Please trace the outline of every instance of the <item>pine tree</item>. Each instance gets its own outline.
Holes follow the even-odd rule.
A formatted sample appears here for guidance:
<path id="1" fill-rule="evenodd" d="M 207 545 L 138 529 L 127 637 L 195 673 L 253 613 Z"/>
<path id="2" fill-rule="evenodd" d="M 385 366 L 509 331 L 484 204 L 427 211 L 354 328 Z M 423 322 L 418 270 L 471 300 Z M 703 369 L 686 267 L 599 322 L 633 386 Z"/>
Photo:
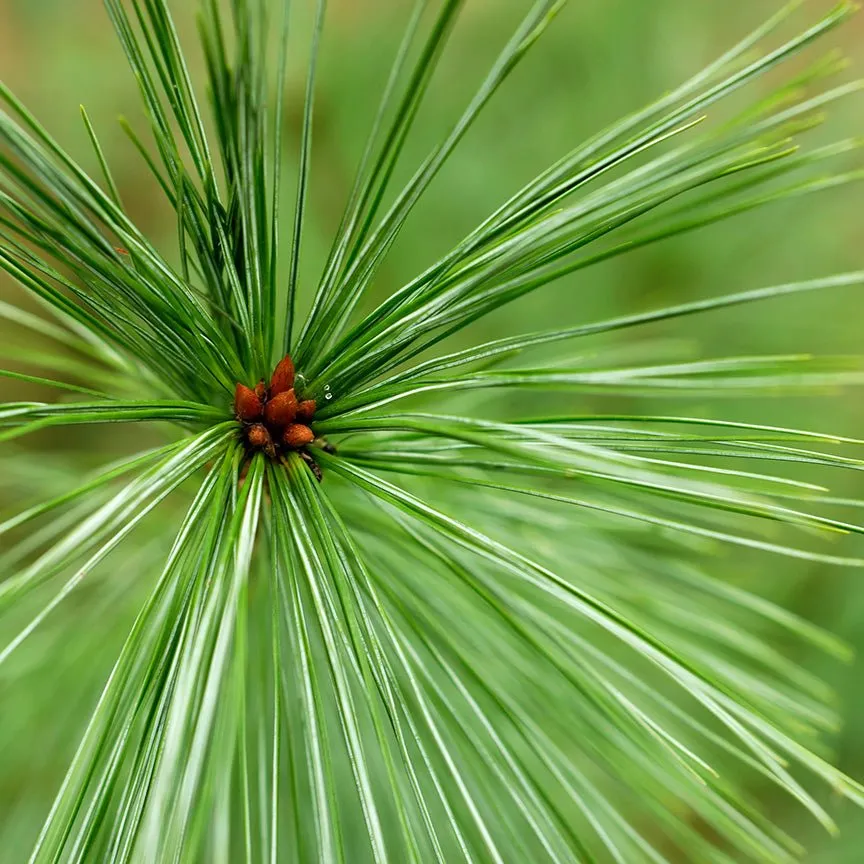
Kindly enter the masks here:
<path id="1" fill-rule="evenodd" d="M 862 178 L 862 171 L 831 168 L 860 141 L 810 145 L 807 135 L 831 104 L 858 91 L 859 83 L 830 85 L 840 60 L 789 65 L 854 11 L 847 1 L 784 43 L 775 33 L 793 10 L 785 9 L 677 89 L 584 142 L 514 194 L 443 257 L 373 305 L 381 268 L 412 211 L 488 101 L 555 18 L 564 0 L 527 1 L 524 19 L 451 129 L 397 191 L 391 182 L 462 1 L 415 2 L 324 268 L 305 303 L 300 264 L 311 164 L 316 68 L 325 17 L 325 0 L 317 1 L 306 82 L 296 197 L 283 201 L 283 100 L 288 70 L 289 2 L 201 0 L 198 26 L 207 73 L 207 98 L 197 89 L 166 0 L 104 0 L 135 79 L 150 128 L 124 130 L 176 215 L 177 256 L 167 256 L 131 221 L 87 113 L 83 118 L 103 175 L 91 178 L 6 87 L 0 94 L 0 265 L 44 310 L 42 317 L 5 303 L 0 310 L 21 335 L 56 343 L 34 357 L 44 376 L 5 370 L 1 375 L 59 390 L 56 401 L 4 403 L 0 423 L 8 470 L 27 490 L 24 506 L 1 522 L 0 667 L 16 661 L 35 697 L 55 703 L 57 730 L 86 718 L 29 860 L 41 861 L 496 861 L 736 862 L 797 860 L 801 848 L 751 798 L 753 783 L 776 786 L 830 831 L 834 825 L 826 790 L 864 805 L 864 789 L 825 761 L 820 737 L 833 723 L 830 692 L 779 647 L 808 645 L 844 657 L 846 647 L 809 623 L 730 582 L 714 567 L 715 552 L 759 554 L 769 568 L 791 557 L 845 566 L 864 564 L 802 539 L 794 545 L 764 532 L 777 524 L 809 534 L 863 533 L 862 526 L 827 515 L 833 498 L 793 472 L 800 464 L 860 470 L 847 438 L 776 425 L 766 404 L 760 424 L 724 419 L 721 395 L 832 388 L 862 377 L 849 359 L 771 356 L 666 361 L 573 355 L 579 338 L 791 295 L 864 284 L 864 271 L 746 291 L 580 324 L 563 308 L 560 329 L 480 341 L 473 326 L 484 315 L 591 265 L 781 200 L 806 197 Z M 72 453 L 28 446 L 30 432 L 82 424 L 151 424 L 156 420 L 162 441 L 92 472 Z M 580 393 L 691 395 L 718 410 L 692 416 L 578 413 Z M 102 669 L 103 620 L 130 609 L 126 640 Z M 776 66 L 788 71 L 769 97 L 740 98 Z M 543 412 L 548 390 L 572 396 L 570 414 Z M 36 766 L 43 745 L 21 728 L 14 739 Z M 84 679 L 100 683 L 95 705 L 76 695 Z M 507 413 L 486 396 L 497 387 L 509 393 Z"/>

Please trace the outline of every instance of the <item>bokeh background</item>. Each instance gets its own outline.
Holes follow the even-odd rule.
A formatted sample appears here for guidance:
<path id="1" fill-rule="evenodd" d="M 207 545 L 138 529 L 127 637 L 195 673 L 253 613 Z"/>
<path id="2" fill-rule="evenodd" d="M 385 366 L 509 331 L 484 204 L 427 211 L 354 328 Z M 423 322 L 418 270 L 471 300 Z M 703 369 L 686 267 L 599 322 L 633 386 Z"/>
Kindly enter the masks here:
<path id="1" fill-rule="evenodd" d="M 443 251 L 533 175 L 606 123 L 639 107 L 696 71 L 779 7 L 780 0 L 573 0 L 487 109 L 426 196 L 379 279 L 379 292 L 390 292 Z M 864 267 L 861 211 L 863 186 L 851 186 L 828 194 L 778 205 L 594 268 L 505 309 L 476 326 L 475 338 L 620 314 L 697 298 Z M 168 251 L 175 225 L 139 160 L 114 121 L 119 114 L 137 120 L 137 91 L 99 0 L 0 0 L 0 76 L 85 166 L 97 171 L 77 107 L 84 102 L 97 128 L 125 202 L 141 226 Z M 331 0 L 322 51 L 311 190 L 303 266 L 307 284 L 312 281 L 339 219 L 355 165 L 409 6 L 408 0 Z M 737 552 L 717 565 L 730 579 L 777 600 L 842 637 L 856 648 L 857 660 L 847 667 L 806 655 L 794 658 L 816 670 L 839 692 L 844 727 L 830 743 L 841 768 L 864 780 L 864 580 L 861 573 Z M 65 699 L 73 703 L 104 677 L 105 660 L 94 659 L 91 680 L 66 681 L 50 698 L 31 698 L 19 682 L 27 664 L 0 671 L 0 824 L 6 841 L 0 862 L 19 862 L 62 774 L 69 745 L 50 747 L 52 731 L 63 724 Z M 859 353 L 863 304 L 860 292 L 845 290 L 731 310 L 654 327 L 650 335 L 682 342 L 696 356 L 760 353 Z M 407 176 L 459 112 L 528 4 L 527 0 L 469 0 L 407 147 L 401 177 Z M 860 436 L 864 419 L 860 394 L 850 390 L 817 397 L 779 398 L 767 405 L 723 404 L 725 414 Z M 141 443 L 141 432 L 40 435 L 27 445 L 51 460 L 53 453 L 74 454 L 68 463 L 81 469 Z M 844 831 L 838 840 L 804 828 L 810 863 L 864 862 L 864 813 L 843 807 L 837 809 Z M 307 3 L 299 2 L 291 84 L 285 96 L 287 128 L 284 156 L 289 177 L 296 158 L 300 134 Z M 852 59 L 851 74 L 864 75 L 864 14 L 808 55 L 839 47 Z M 864 135 L 864 96 L 836 106 L 825 135 Z M 108 603 L 91 640 L 119 641 L 129 622 L 126 613 L 114 616 Z M 55 398 L 30 385 L 0 381 L 1 399 Z M 863 475 L 850 472 L 830 477 L 838 494 L 864 496 Z M 183 38 L 194 40 L 194 0 L 174 2 Z M 23 357 L 16 335 L 0 322 L 0 356 Z M 770 813 L 788 826 L 798 818 L 787 801 L 767 799 Z M 0 277 L 0 299 L 28 305 L 18 288 Z M 16 475 L 0 488 L 0 495 L 15 497 L 27 480 Z M 814 17 L 834 3 L 810 0 L 803 15 Z M 604 341 L 624 347 L 636 334 L 628 330 Z M 44 643 L 46 653 L 63 645 L 60 634 Z M 667 400 L 646 408 L 668 413 L 674 408 Z M 45 756 L 35 756 L 35 740 L 45 736 Z M 590 411 L 595 400 L 586 396 L 582 409 Z"/>

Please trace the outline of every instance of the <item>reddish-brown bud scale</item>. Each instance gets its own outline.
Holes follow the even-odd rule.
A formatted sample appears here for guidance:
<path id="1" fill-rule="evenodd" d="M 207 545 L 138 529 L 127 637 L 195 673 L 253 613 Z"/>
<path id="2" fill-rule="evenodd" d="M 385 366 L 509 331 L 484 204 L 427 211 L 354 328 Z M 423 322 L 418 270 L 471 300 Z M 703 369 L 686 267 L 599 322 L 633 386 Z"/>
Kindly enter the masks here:
<path id="1" fill-rule="evenodd" d="M 298 449 L 311 443 L 314 439 L 314 434 L 308 426 L 296 423 L 287 426 L 283 434 L 282 440 L 285 446 L 294 449 Z"/>
<path id="2" fill-rule="evenodd" d="M 262 403 L 266 402 L 268 394 L 266 384 L 262 378 L 255 387 L 254 390 L 255 393 L 262 402 Z"/>
<path id="3" fill-rule="evenodd" d="M 262 415 L 263 407 L 262 400 L 258 397 L 254 391 L 239 382 L 236 386 L 234 404 L 235 412 L 238 419 L 246 422 L 250 422 L 259 419 Z"/>
<path id="4" fill-rule="evenodd" d="M 283 427 L 293 423 L 297 414 L 298 404 L 294 390 L 292 389 L 273 396 L 266 404 L 264 411 L 265 422 L 271 427 Z"/>
<path id="5" fill-rule="evenodd" d="M 270 392 L 271 398 L 279 394 L 288 391 L 294 387 L 295 371 L 293 362 L 290 356 L 286 355 L 276 366 L 272 375 L 270 385 Z"/>
<path id="6" fill-rule="evenodd" d="M 308 424 L 313 419 L 317 406 L 316 401 L 311 399 L 299 401 L 297 408 L 296 419 L 300 422 Z"/>
<path id="7" fill-rule="evenodd" d="M 262 449 L 272 458 L 275 454 L 275 447 L 270 432 L 263 424 L 258 423 L 249 427 L 247 434 L 247 439 L 250 446 L 256 449 Z"/>

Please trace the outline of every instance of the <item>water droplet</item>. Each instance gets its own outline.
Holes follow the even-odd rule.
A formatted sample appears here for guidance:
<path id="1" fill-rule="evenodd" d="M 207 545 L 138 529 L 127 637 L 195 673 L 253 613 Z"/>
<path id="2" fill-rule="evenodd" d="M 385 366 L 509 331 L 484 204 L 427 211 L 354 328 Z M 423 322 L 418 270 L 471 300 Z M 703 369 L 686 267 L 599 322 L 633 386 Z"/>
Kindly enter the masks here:
<path id="1" fill-rule="evenodd" d="M 326 393 L 325 395 L 325 399 L 328 400 L 332 399 L 332 393 Z"/>
<path id="2" fill-rule="evenodd" d="M 329 384 L 325 384 L 324 386 L 324 390 L 327 391 L 331 390 L 330 389 L 330 385 Z"/>

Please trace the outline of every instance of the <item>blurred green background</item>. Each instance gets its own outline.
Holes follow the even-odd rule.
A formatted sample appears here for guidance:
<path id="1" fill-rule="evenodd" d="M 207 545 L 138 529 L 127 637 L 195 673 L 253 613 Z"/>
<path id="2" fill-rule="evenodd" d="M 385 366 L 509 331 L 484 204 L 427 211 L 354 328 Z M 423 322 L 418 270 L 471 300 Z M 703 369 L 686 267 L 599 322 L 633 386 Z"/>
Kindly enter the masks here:
<path id="1" fill-rule="evenodd" d="M 501 91 L 442 172 L 391 255 L 377 286 L 381 294 L 392 291 L 441 253 L 531 177 L 608 122 L 639 107 L 693 73 L 779 7 L 779 0 L 573 0 Z M 632 312 L 676 302 L 864 267 L 860 187 L 854 186 L 803 201 L 792 201 L 594 268 L 530 297 L 477 325 L 475 338 Z M 137 91 L 99 0 L 0 0 L 0 76 L 89 170 L 97 170 L 77 108 L 84 102 L 100 135 L 125 202 L 141 226 L 170 253 L 175 224 L 115 120 L 118 114 L 137 120 Z M 331 0 L 324 39 L 314 140 L 314 161 L 303 266 L 307 284 L 314 278 L 339 219 L 357 159 L 409 7 L 408 0 Z M 860 573 L 736 553 L 725 560 L 729 578 L 780 601 L 854 644 L 859 660 L 848 668 L 826 662 L 821 672 L 841 694 L 845 728 L 833 743 L 841 768 L 864 780 L 864 592 Z M 856 353 L 860 347 L 862 299 L 852 290 L 801 297 L 655 326 L 650 335 L 694 343 L 694 353 L 706 356 L 777 352 Z M 469 0 L 408 144 L 401 179 L 413 169 L 465 104 L 528 4 L 527 0 Z M 824 398 L 786 398 L 758 406 L 724 403 L 724 413 L 784 424 L 860 436 L 864 414 L 857 394 L 851 391 Z M 810 862 L 864 862 L 864 815 L 849 808 L 839 814 L 845 833 L 835 841 L 815 831 L 807 838 Z M 285 96 L 287 124 L 285 158 L 289 173 L 296 159 L 301 123 L 306 3 L 298 6 L 291 86 Z M 33 446 L 83 452 L 82 461 L 128 450 L 130 431 L 94 440 L 90 432 L 39 438 Z M 853 61 L 852 74 L 864 75 L 864 14 L 810 53 L 811 59 L 833 47 L 842 47 Z M 837 137 L 864 133 L 861 98 L 838 105 L 825 133 Z M 177 0 L 174 4 L 182 34 L 190 45 L 194 38 L 194 0 Z M 20 774 L 0 768 L 0 810 L 15 803 Z M 0 383 L 2 399 L 53 397 L 27 384 Z M 850 474 L 832 477 L 837 493 L 864 496 L 864 483 Z M 788 824 L 798 817 L 786 801 L 766 802 L 773 816 Z M 19 289 L 0 280 L 0 298 L 27 305 Z M 813 18 L 834 3 L 810 0 L 803 15 Z M 6 680 L 0 677 L 0 714 L 10 710 Z M 611 336 L 604 344 L 624 344 L 644 331 Z M 129 624 L 123 617 L 112 625 L 120 633 Z M 821 658 L 799 658 L 806 666 L 822 663 Z M 671 401 L 665 400 L 655 409 L 668 414 Z M 55 791 L 46 777 L 45 796 Z M 775 78 L 756 84 L 766 90 Z M 0 329 L 0 346 L 10 335 Z"/>

